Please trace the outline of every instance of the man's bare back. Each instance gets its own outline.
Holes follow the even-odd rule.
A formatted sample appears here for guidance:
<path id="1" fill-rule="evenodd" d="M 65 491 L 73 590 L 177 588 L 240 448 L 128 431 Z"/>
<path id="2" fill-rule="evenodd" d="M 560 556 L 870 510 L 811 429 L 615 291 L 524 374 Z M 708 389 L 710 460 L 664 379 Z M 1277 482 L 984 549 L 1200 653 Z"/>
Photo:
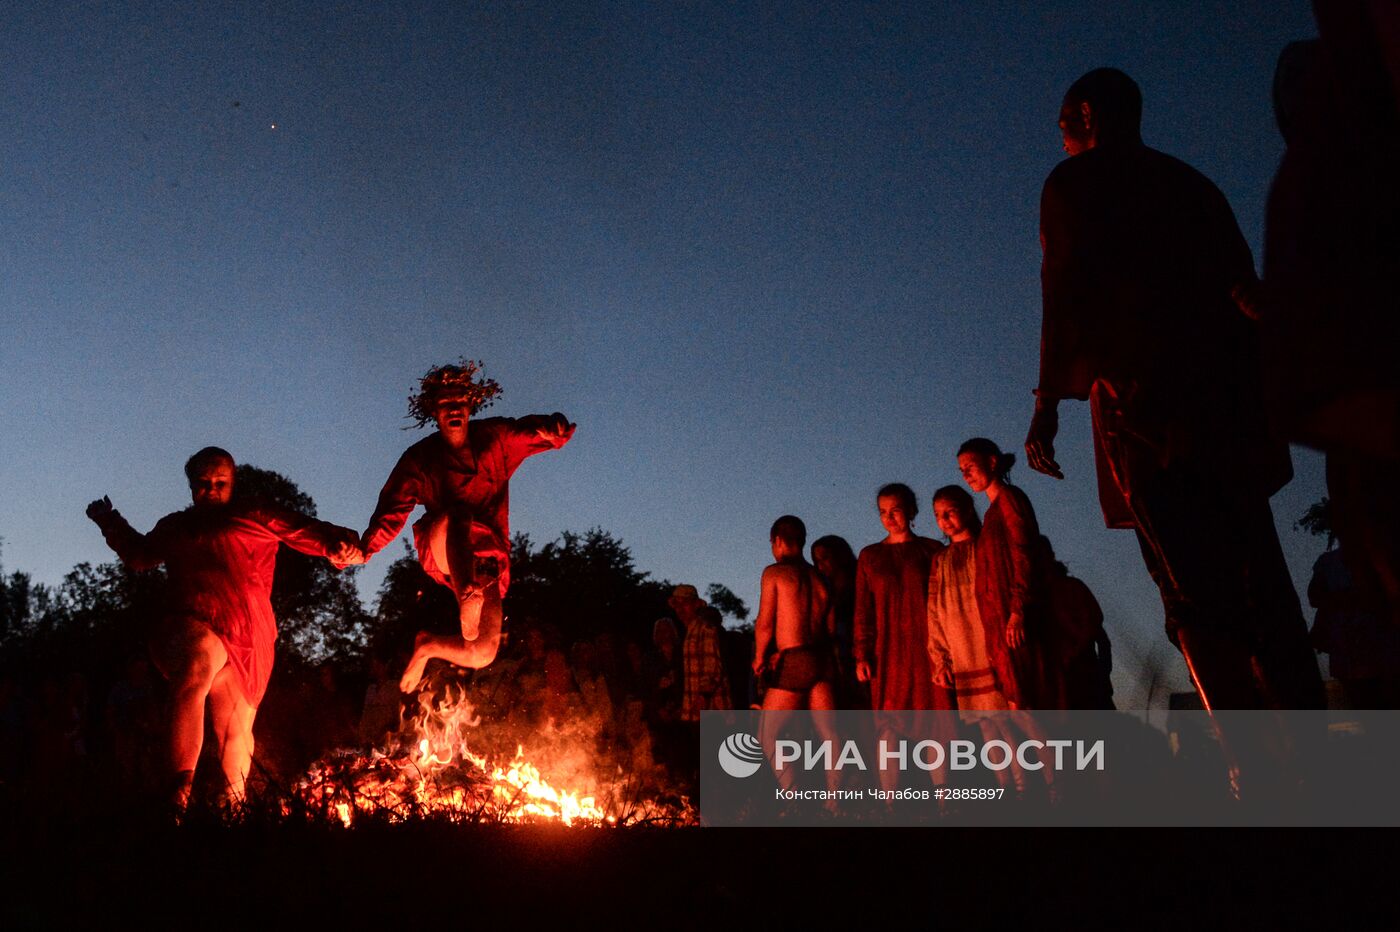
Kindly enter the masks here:
<path id="1" fill-rule="evenodd" d="M 794 516 L 785 516 L 776 521 L 769 538 L 775 562 L 765 569 L 762 576 L 759 613 L 755 625 L 755 652 L 753 666 L 756 676 L 767 676 L 768 688 L 763 708 L 834 708 L 832 682 L 834 678 L 833 621 L 829 592 L 823 578 L 802 556 L 805 528 Z M 771 661 L 768 653 L 770 646 L 778 649 Z"/>
<path id="2" fill-rule="evenodd" d="M 830 632 L 827 628 L 829 597 L 825 583 L 813 566 L 804 562 L 776 562 L 765 569 L 762 579 L 762 605 L 766 605 L 771 592 L 774 609 L 774 642 L 779 651 L 821 643 L 828 639 Z"/>
<path id="3" fill-rule="evenodd" d="M 834 621 L 828 587 L 818 572 L 802 557 L 807 530 L 799 518 L 788 514 L 776 520 L 769 535 L 774 561 L 762 574 L 759 612 L 755 624 L 754 674 L 769 681 L 763 702 L 764 715 L 760 727 L 760 740 L 772 761 L 774 743 L 794 709 L 813 709 L 812 723 L 823 739 L 835 743 L 837 736 L 828 710 L 835 708 L 834 680 L 835 676 Z M 775 775 L 781 785 L 791 789 L 796 778 L 792 770 L 775 766 Z M 831 770 L 826 775 L 829 790 L 838 788 L 840 779 L 839 771 Z M 768 654 L 770 646 L 778 649 L 770 662 Z"/>

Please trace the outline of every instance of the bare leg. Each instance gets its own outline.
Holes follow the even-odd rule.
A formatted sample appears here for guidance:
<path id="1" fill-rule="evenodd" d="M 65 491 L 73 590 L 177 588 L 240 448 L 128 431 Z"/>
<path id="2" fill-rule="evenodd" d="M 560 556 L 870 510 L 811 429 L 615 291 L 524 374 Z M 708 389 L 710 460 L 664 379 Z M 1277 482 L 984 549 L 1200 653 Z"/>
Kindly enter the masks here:
<path id="1" fill-rule="evenodd" d="M 153 661 L 171 685 L 170 726 L 167 761 L 174 785 L 173 801 L 181 809 L 187 806 L 203 739 L 205 703 L 216 677 L 227 664 L 228 657 L 222 642 L 206 624 L 184 618 L 163 630 L 152 647 Z"/>
<path id="2" fill-rule="evenodd" d="M 993 716 L 979 719 L 978 724 L 984 744 L 996 740 L 1005 740 L 1005 733 L 1000 723 Z M 999 786 L 1004 790 L 1011 790 L 1019 795 L 1024 785 L 1023 775 L 1016 778 L 1013 786 L 1013 774 L 1008 768 L 994 771 Z"/>
<path id="3" fill-rule="evenodd" d="M 1039 746 L 1035 756 L 1040 764 L 1039 773 L 1045 784 L 1051 801 L 1059 799 L 1054 784 L 1054 771 L 1050 751 L 1047 745 L 1048 737 L 1033 714 L 1023 710 L 1014 710 L 1009 713 L 1011 723 L 1027 738 L 1038 742 Z M 1008 729 L 1007 740 L 1013 749 L 1019 746 L 1021 737 Z M 1024 773 L 1017 759 L 1013 756 L 1013 764 L 1024 780 Z"/>
<path id="4" fill-rule="evenodd" d="M 888 793 L 893 792 L 899 788 L 900 772 L 897 768 L 880 766 L 878 773 L 881 789 Z M 900 734 L 892 727 L 886 726 L 877 731 L 877 746 L 889 747 L 896 744 L 900 739 Z"/>
<path id="5" fill-rule="evenodd" d="M 250 770 L 254 747 L 253 726 L 256 710 L 243 695 L 230 667 L 225 666 L 215 678 L 209 697 L 214 733 L 225 781 L 226 799 L 232 803 L 239 803 L 244 799 L 246 778 Z"/>
<path id="6" fill-rule="evenodd" d="M 459 618 L 463 640 L 472 640 L 477 637 L 483 608 L 483 593 L 478 585 L 476 561 L 470 538 L 471 522 L 470 517 L 453 514 L 444 524 L 446 537 L 446 554 L 452 587 L 457 598 L 459 609 Z"/>
<path id="7" fill-rule="evenodd" d="M 503 616 L 498 585 L 490 585 L 484 592 L 481 626 L 477 639 L 470 641 L 456 635 L 436 635 L 422 631 L 416 636 L 414 652 L 401 678 L 400 685 L 402 691 L 408 693 L 417 689 L 428 661 L 434 659 L 442 659 L 459 666 L 476 669 L 489 665 L 495 658 L 499 649 Z"/>
<path id="8" fill-rule="evenodd" d="M 831 682 L 819 682 L 808 692 L 808 707 L 812 710 L 813 724 L 820 738 L 832 748 L 833 754 L 839 756 L 839 737 L 831 711 L 836 708 L 834 689 Z M 828 790 L 835 791 L 840 788 L 840 771 L 833 766 L 826 774 Z M 828 809 L 835 811 L 837 807 L 835 798 L 829 800 Z"/>
<path id="9" fill-rule="evenodd" d="M 765 754 L 780 785 L 786 790 L 792 790 L 797 777 L 790 768 L 777 768 L 774 760 L 777 738 L 790 716 L 792 711 L 801 708 L 803 696 L 799 693 L 770 686 L 765 693 L 762 709 L 766 713 L 762 718 L 763 723 L 759 737 Z"/>

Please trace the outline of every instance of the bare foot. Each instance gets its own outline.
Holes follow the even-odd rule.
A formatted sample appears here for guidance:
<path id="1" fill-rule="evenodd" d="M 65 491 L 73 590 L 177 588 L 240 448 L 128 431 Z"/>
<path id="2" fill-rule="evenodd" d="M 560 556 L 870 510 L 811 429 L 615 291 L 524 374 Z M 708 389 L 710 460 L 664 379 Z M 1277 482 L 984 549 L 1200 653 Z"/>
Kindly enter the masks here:
<path id="1" fill-rule="evenodd" d="M 484 601 L 484 595 L 481 589 L 475 589 L 460 600 L 459 607 L 459 616 L 462 638 L 467 641 L 475 640 L 479 633 L 481 617 Z"/>
<path id="2" fill-rule="evenodd" d="M 427 632 L 419 632 L 415 639 L 415 648 L 412 656 L 400 680 L 400 688 L 402 693 L 412 693 L 416 691 L 421 680 L 427 663 L 432 657 L 426 646 L 430 636 Z"/>

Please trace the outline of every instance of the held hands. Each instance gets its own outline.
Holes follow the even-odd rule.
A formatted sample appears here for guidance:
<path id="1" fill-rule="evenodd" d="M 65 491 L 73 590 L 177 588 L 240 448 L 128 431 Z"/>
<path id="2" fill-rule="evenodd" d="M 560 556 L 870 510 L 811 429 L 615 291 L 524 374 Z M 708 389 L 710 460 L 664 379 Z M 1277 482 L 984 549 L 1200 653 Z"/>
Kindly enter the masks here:
<path id="1" fill-rule="evenodd" d="M 539 438 L 552 444 L 557 448 L 566 444 L 572 437 L 577 425 L 570 422 L 561 412 L 556 412 L 548 418 L 547 424 L 537 430 L 536 434 Z"/>
<path id="2" fill-rule="evenodd" d="M 1058 430 L 1058 412 L 1054 404 L 1044 404 L 1038 400 L 1025 443 L 1028 466 L 1036 471 L 1058 479 L 1063 479 L 1064 475 L 1055 459 L 1053 442 Z"/>
<path id="3" fill-rule="evenodd" d="M 368 559 L 360 544 L 358 536 L 352 533 L 345 538 L 329 556 L 330 561 L 338 569 L 366 563 Z"/>
<path id="4" fill-rule="evenodd" d="M 953 689 L 955 684 L 953 672 L 949 665 L 943 664 L 934 672 L 933 679 L 934 686 L 944 689 Z"/>
<path id="5" fill-rule="evenodd" d="M 1022 614 L 1012 613 L 1008 619 L 1005 631 L 1005 638 L 1008 647 L 1014 650 L 1019 648 L 1025 641 L 1025 632 Z"/>
<path id="6" fill-rule="evenodd" d="M 103 496 L 101 499 L 95 500 L 88 504 L 85 512 L 87 517 L 96 523 L 100 524 L 114 512 L 114 508 L 108 496 Z"/>

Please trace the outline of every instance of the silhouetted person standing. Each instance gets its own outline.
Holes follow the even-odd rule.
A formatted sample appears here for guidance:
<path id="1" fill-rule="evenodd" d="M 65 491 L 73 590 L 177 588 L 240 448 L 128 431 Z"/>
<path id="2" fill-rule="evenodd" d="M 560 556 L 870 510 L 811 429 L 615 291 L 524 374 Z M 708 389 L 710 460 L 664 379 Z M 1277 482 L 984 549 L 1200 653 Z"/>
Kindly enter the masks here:
<path id="1" fill-rule="evenodd" d="M 869 685 L 856 679 L 854 655 L 854 614 L 857 559 L 848 542 L 837 535 L 825 535 L 811 544 L 811 561 L 825 581 L 831 594 L 834 622 L 838 673 L 837 678 L 837 708 L 870 708 Z"/>
<path id="2" fill-rule="evenodd" d="M 1144 145 L 1140 137 L 1141 93 L 1131 78 L 1116 69 L 1097 69 L 1078 79 L 1065 95 L 1059 121 L 1068 155 L 1046 180 L 1041 203 L 1043 322 L 1038 398 L 1025 449 L 1032 469 L 1063 479 L 1053 451 L 1060 399 L 1090 400 L 1101 502 L 1108 527 L 1136 529 L 1145 562 L 1163 596 L 1168 636 L 1180 649 L 1207 708 L 1322 707 L 1324 698 L 1300 606 L 1281 551 L 1268 500 L 1292 475 L 1286 446 L 1268 436 L 1259 392 L 1255 305 L 1258 287 L 1251 253 L 1220 190 L 1191 166 Z"/>
<path id="3" fill-rule="evenodd" d="M 1043 534 L 1039 539 L 1041 558 L 1046 567 L 1046 595 L 1051 661 L 1063 683 L 1065 709 L 1113 709 L 1111 674 L 1112 670 L 1112 646 L 1104 626 L 1103 610 L 1086 583 L 1070 575 L 1067 565 L 1057 559 L 1050 541 Z"/>
<path id="4" fill-rule="evenodd" d="M 1364 590 L 1382 597 L 1369 610 L 1400 626 L 1400 488 L 1394 480 L 1400 464 L 1400 298 L 1400 22 L 1400 5 L 1362 0 L 1333 0 L 1313 5 L 1320 39 L 1290 44 L 1280 58 L 1274 84 L 1275 113 L 1287 147 L 1269 195 L 1265 249 L 1266 313 L 1262 322 L 1270 409 L 1287 438 L 1326 451 L 1328 490 L 1334 528 L 1346 542 L 1347 569 Z"/>

